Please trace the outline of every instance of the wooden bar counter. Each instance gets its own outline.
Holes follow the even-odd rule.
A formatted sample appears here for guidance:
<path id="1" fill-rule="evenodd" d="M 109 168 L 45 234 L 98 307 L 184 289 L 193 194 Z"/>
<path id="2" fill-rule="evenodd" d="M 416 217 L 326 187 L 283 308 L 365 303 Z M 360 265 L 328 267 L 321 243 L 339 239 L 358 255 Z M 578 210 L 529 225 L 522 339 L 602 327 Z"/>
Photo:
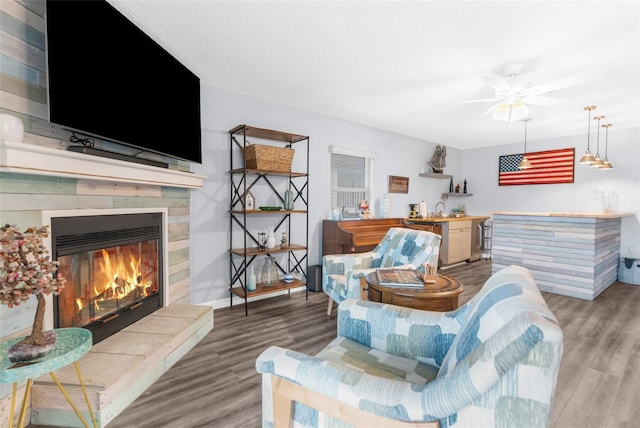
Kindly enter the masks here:
<path id="1" fill-rule="evenodd" d="M 632 213 L 568 213 L 522 212 L 493 212 L 492 247 L 492 274 L 510 265 L 518 265 L 528 268 L 533 275 L 540 290 L 588 300 L 593 300 L 617 279 L 617 272 L 620 256 L 619 252 L 621 227 L 621 218 L 633 215 Z"/>

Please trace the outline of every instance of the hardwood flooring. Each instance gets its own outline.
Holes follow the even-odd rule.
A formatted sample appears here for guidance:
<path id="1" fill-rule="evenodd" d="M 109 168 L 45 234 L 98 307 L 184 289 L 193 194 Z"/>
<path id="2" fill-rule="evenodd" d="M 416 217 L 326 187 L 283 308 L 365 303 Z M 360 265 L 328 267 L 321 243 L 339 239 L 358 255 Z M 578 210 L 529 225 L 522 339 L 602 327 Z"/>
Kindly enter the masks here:
<path id="1" fill-rule="evenodd" d="M 179 361 L 122 413 L 109 424 L 109 428 L 207 427 L 250 428 L 261 426 L 261 379 L 253 367 L 257 356 L 270 345 L 282 346 L 313 355 L 320 351 L 335 335 L 336 311 L 330 316 L 326 315 L 327 296 L 323 292 L 311 293 L 307 302 L 303 293 L 294 293 L 251 303 L 246 317 L 243 305 L 214 311 L 214 329 L 193 349 Z M 564 333 L 564 352 L 558 379 L 551 423 L 551 428 L 619 427 L 640 427 L 640 286 L 616 282 L 592 302 L 543 292 L 543 296 L 559 321 Z M 466 286 L 459 299 L 462 305 L 476 294 L 491 273 L 491 261 L 482 260 L 440 271 L 461 281 Z"/>

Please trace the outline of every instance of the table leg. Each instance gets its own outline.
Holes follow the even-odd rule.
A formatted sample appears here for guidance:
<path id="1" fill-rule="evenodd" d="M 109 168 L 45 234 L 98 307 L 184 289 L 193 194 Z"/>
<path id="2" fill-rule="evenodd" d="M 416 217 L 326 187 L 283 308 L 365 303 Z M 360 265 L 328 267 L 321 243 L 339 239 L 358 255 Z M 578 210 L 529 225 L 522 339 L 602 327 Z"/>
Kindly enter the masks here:
<path id="1" fill-rule="evenodd" d="M 85 427 L 85 428 L 89 428 L 89 426 L 74 403 L 73 402 L 71 398 L 66 391 L 53 372 L 49 372 L 50 375 L 71 406 L 82 423 Z"/>
<path id="2" fill-rule="evenodd" d="M 32 384 L 32 379 L 28 379 L 25 391 L 19 419 L 18 424 L 18 428 L 24 428 L 24 424 L 29 398 L 29 396 Z M 13 404 L 12 402 L 12 406 L 13 408 Z M 9 422 L 12 423 L 12 421 Z"/>
<path id="3" fill-rule="evenodd" d="M 92 409 L 88 395 L 83 381 L 78 363 L 74 361 L 74 363 L 76 371 L 86 402 L 94 427 L 97 427 L 97 423 L 94 415 Z"/>
<path id="4" fill-rule="evenodd" d="M 16 396 L 17 396 L 17 382 L 13 382 L 12 392 L 11 405 L 10 409 L 9 422 L 9 427 L 13 426 L 14 413 Z"/>

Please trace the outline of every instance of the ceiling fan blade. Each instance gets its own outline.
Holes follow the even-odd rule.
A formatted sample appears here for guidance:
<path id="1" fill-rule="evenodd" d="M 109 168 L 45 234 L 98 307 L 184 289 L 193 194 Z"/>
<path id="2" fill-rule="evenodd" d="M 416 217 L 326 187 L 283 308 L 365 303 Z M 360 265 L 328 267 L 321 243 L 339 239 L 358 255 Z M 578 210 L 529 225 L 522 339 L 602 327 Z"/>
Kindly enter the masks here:
<path id="1" fill-rule="evenodd" d="M 496 91 L 499 92 L 510 92 L 512 89 L 510 85 L 501 77 L 497 76 L 483 76 L 482 79 L 484 81 Z"/>
<path id="2" fill-rule="evenodd" d="M 495 102 L 499 99 L 495 98 L 488 98 L 484 99 L 480 99 L 463 101 L 457 101 L 446 103 L 447 104 L 460 104 L 467 103 L 486 102 Z"/>
<path id="3" fill-rule="evenodd" d="M 482 117 L 492 114 L 499 106 L 500 106 L 501 102 L 498 102 L 483 113 L 479 116 Z"/>
<path id="4" fill-rule="evenodd" d="M 555 107 L 560 106 L 566 103 L 566 101 L 558 98 L 543 96 L 530 95 L 523 100 L 525 104 L 535 105 L 539 106 L 548 107 Z"/>
<path id="5" fill-rule="evenodd" d="M 587 83 L 604 78 L 606 73 L 601 69 L 593 69 L 543 84 L 538 85 L 525 90 L 520 94 L 524 96 L 535 95 L 539 95 L 565 88 Z"/>

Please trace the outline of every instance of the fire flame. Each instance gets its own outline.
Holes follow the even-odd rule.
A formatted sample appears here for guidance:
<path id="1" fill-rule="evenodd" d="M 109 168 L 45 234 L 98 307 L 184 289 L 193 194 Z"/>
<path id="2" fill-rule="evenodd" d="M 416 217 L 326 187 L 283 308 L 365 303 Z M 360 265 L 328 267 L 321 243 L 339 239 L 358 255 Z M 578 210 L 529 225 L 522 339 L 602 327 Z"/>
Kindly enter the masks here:
<path id="1" fill-rule="evenodd" d="M 136 289 L 136 287 L 141 285 L 140 260 L 130 254 L 128 265 L 124 257 L 117 263 L 112 263 L 109 253 L 104 249 L 102 249 L 103 260 L 100 264 L 101 270 L 107 279 L 107 281 L 102 290 L 97 289 L 94 285 L 94 292 L 96 296 L 105 295 L 105 292 L 116 299 L 120 299 Z"/>

